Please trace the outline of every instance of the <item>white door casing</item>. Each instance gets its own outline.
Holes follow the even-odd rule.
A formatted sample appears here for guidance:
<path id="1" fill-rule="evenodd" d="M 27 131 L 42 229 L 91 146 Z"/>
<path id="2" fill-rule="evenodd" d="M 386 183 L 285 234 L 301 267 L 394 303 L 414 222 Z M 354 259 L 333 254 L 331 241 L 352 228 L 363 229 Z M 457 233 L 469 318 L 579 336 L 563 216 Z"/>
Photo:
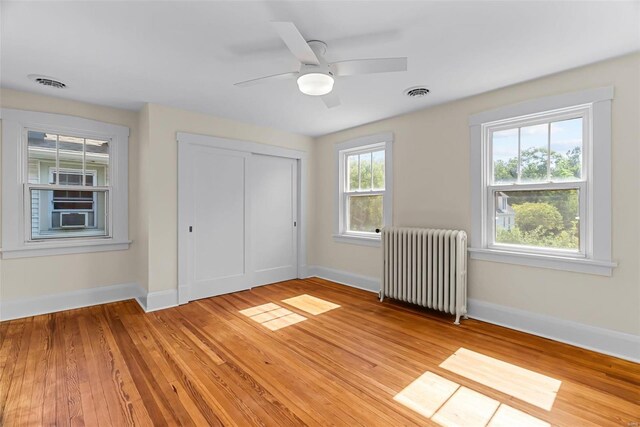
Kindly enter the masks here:
<path id="1" fill-rule="evenodd" d="M 195 299 L 237 291 L 268 283 L 306 275 L 306 227 L 302 220 L 305 200 L 304 181 L 306 170 L 306 156 L 304 152 L 257 143 L 184 133 L 178 133 L 178 298 L 181 305 Z"/>

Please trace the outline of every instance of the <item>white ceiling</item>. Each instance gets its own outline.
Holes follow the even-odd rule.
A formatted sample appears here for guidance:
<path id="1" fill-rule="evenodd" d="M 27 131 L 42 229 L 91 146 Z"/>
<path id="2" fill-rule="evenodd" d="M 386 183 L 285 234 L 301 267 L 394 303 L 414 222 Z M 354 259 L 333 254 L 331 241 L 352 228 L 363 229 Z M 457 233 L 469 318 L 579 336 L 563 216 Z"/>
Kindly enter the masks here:
<path id="1" fill-rule="evenodd" d="M 148 101 L 314 136 L 331 132 L 502 87 L 640 49 L 640 2 L 489 2 L 365 1 L 233 2 L 2 2 L 1 86 L 122 108 L 138 109 Z M 409 72 L 339 78 L 334 86 L 342 101 L 342 106 L 328 110 L 320 100 L 299 93 L 294 80 L 247 88 L 235 88 L 232 83 L 262 76 L 295 70 L 300 66 L 269 24 L 271 20 L 293 21 L 307 39 L 319 39 L 328 43 L 327 60 L 408 56 Z M 27 74 L 41 74 L 55 77 L 68 84 L 67 90 L 40 87 L 26 78 Z M 404 88 L 424 84 L 433 92 L 426 98 L 410 99 L 403 95 Z"/>

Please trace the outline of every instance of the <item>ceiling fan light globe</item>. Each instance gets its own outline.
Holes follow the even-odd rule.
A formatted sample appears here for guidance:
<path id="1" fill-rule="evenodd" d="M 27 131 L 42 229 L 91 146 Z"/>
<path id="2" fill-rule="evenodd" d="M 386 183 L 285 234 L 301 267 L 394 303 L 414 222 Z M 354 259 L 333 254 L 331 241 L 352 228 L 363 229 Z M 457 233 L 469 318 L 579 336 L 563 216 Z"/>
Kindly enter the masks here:
<path id="1" fill-rule="evenodd" d="M 313 96 L 319 96 L 328 94 L 332 91 L 334 83 L 333 77 L 327 74 L 319 73 L 309 73 L 302 75 L 296 80 L 300 91 L 305 94 Z"/>

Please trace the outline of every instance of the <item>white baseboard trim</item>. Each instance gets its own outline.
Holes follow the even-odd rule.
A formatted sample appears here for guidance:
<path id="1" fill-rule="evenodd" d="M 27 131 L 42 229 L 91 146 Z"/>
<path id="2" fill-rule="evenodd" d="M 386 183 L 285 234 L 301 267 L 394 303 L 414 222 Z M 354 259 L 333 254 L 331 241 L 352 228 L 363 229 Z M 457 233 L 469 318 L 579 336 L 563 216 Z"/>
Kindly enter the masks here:
<path id="1" fill-rule="evenodd" d="M 377 293 L 380 291 L 380 280 L 375 278 L 360 275 L 352 273 L 319 266 L 308 266 L 308 277 L 317 277 L 364 290 Z"/>
<path id="2" fill-rule="evenodd" d="M 309 272 L 309 268 L 311 267 L 306 264 L 302 264 L 298 266 L 298 276 L 299 278 L 303 278 L 310 277 Z"/>
<path id="3" fill-rule="evenodd" d="M 141 297 L 141 288 L 135 283 L 128 283 L 109 286 L 98 287 L 29 298 L 10 300 L 4 300 L 0 302 L 0 321 L 10 320 L 38 315 L 108 303 L 131 299 L 137 299 Z"/>
<path id="4" fill-rule="evenodd" d="M 10 320 L 44 314 L 114 302 L 135 299 L 142 309 L 146 312 L 150 312 L 172 307 L 178 305 L 178 294 L 176 289 L 148 293 L 136 283 L 128 283 L 109 286 L 98 287 L 29 298 L 10 300 L 0 302 L 0 321 Z"/>
<path id="5" fill-rule="evenodd" d="M 473 299 L 468 300 L 468 317 L 528 333 L 605 354 L 640 363 L 640 336 L 619 332 L 522 310 Z"/>
<path id="6" fill-rule="evenodd" d="M 539 336 L 634 362 L 640 362 L 640 336 L 620 332 L 592 326 L 518 309 L 473 299 L 469 299 L 468 304 L 469 317 L 490 323 Z M 353 287 L 373 292 L 380 292 L 380 279 L 359 275 L 344 271 L 318 266 L 309 266 L 308 271 L 309 277 L 318 277 Z"/>
<path id="7" fill-rule="evenodd" d="M 138 301 L 138 302 L 146 313 L 173 307 L 178 306 L 178 294 L 177 289 L 168 289 L 170 290 L 159 291 L 147 293 L 145 298 Z"/>
<path id="8" fill-rule="evenodd" d="M 147 292 L 142 287 L 138 287 L 139 291 L 138 295 L 135 299 L 138 304 L 142 309 L 142 310 L 146 312 L 147 298 Z"/>

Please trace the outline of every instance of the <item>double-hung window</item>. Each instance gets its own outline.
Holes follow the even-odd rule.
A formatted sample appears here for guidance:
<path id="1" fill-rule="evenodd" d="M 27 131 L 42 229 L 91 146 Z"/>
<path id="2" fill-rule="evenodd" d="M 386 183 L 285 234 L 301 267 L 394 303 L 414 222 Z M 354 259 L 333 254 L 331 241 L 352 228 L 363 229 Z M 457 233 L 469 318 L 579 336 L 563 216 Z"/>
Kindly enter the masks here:
<path id="1" fill-rule="evenodd" d="M 610 209 L 610 107 L 612 87 L 598 90 L 538 100 L 477 115 L 471 118 L 473 201 L 472 257 L 483 259 L 610 275 L 611 263 Z"/>
<path id="2" fill-rule="evenodd" d="M 338 166 L 338 195 L 335 237 L 337 240 L 356 243 L 366 243 L 378 244 L 380 238 L 379 231 L 386 225 L 391 225 L 391 150 L 392 134 L 383 134 L 365 137 L 336 145 L 336 159 Z"/>
<path id="3" fill-rule="evenodd" d="M 29 241 L 44 239 L 67 239 L 94 236 L 106 237 L 110 235 L 109 220 L 109 202 L 112 194 L 108 179 L 109 173 L 109 151 L 110 139 L 95 139 L 31 130 L 27 130 L 27 146 L 28 182 L 25 186 L 25 199 L 30 202 L 29 210 L 31 223 Z"/>
<path id="4" fill-rule="evenodd" d="M 128 231 L 128 128 L 76 117 L 44 113 L 5 109 L 2 112 L 2 186 L 2 258 L 9 258 L 124 249 L 129 248 Z"/>
<path id="5" fill-rule="evenodd" d="M 579 107 L 566 110 L 546 113 L 534 117 L 487 124 L 484 128 L 488 152 L 486 170 L 488 172 L 486 198 L 489 247 L 517 251 L 549 253 L 584 257 L 586 253 L 586 240 L 589 236 L 585 232 L 588 174 L 585 165 L 588 159 L 589 117 L 589 107 Z"/>

